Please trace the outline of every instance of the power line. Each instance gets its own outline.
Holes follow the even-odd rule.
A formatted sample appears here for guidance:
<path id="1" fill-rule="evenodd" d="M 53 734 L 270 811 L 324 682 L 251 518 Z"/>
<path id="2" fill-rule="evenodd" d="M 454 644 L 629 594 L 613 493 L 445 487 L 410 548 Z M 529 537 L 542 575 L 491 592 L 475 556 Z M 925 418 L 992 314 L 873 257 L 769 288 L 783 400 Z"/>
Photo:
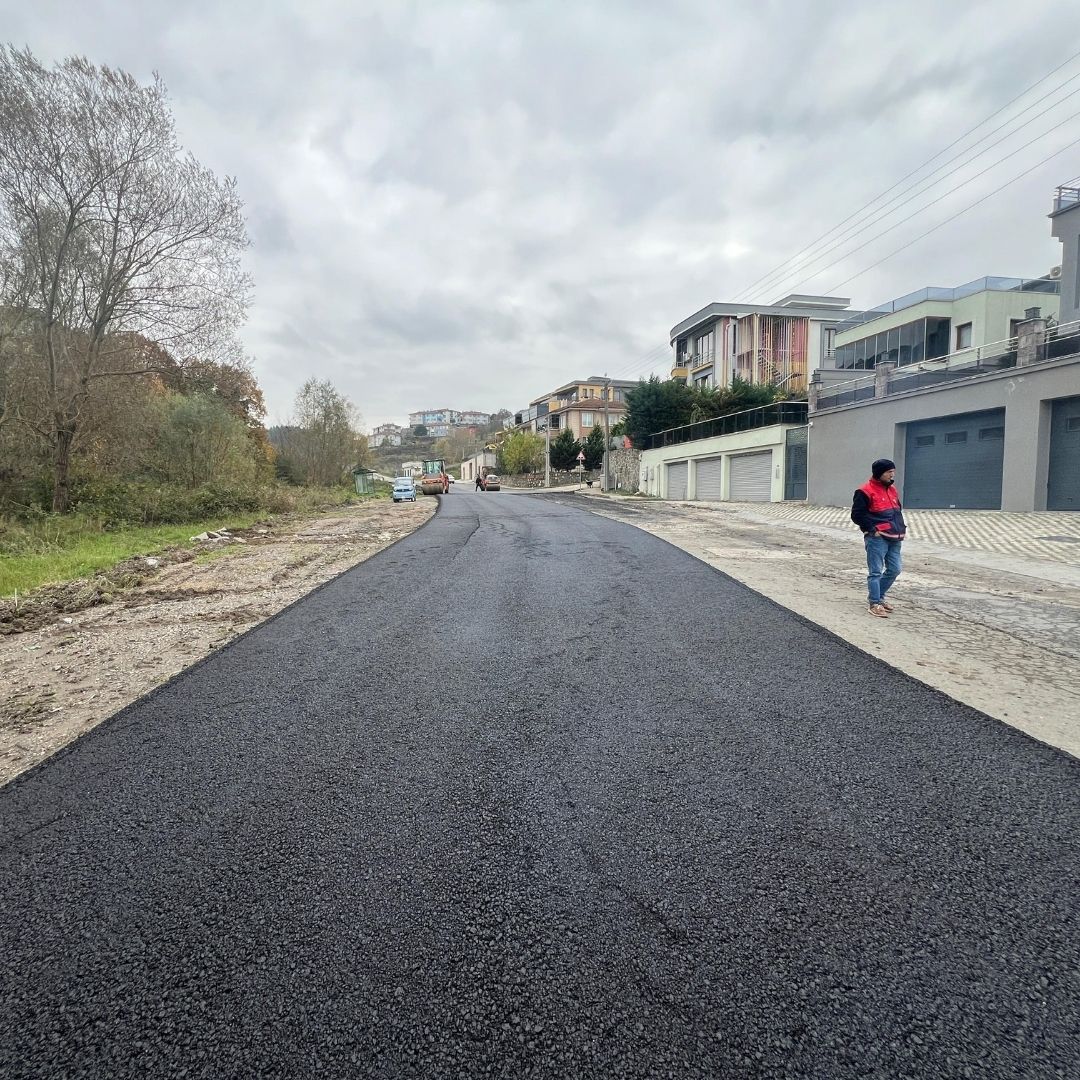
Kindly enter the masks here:
<path id="1" fill-rule="evenodd" d="M 981 121 L 873 198 L 838 224 L 831 228 L 789 259 L 783 262 L 734 296 L 736 301 L 749 294 L 763 282 L 772 278 L 776 273 L 797 260 L 869 208 L 877 203 L 951 149 L 1020 100 L 1038 86 L 1080 57 L 1080 52 L 1077 52 Z M 1068 79 L 1049 93 L 1052 94 L 1072 80 Z M 1032 104 L 1038 104 L 1048 94 Z M 1027 109 L 1016 115 L 1022 115 Z"/>
<path id="2" fill-rule="evenodd" d="M 882 212 L 876 212 L 859 223 L 850 227 L 838 236 L 832 244 L 813 255 L 798 269 L 793 268 L 788 277 L 806 270 L 820 259 L 840 247 L 849 240 L 854 239 L 868 228 L 890 217 L 900 209 L 948 178 L 960 172 L 995 147 L 1017 135 L 1023 128 L 1017 128 L 981 149 L 978 153 L 966 158 L 953 168 L 949 170 L 927 184 L 930 175 L 915 185 L 911 194 L 897 202 L 892 203 L 888 209 L 881 208 Z M 1056 108 L 1080 92 L 1079 87 L 1038 113 L 1025 123 L 1030 123 Z M 1044 132 L 1044 136 L 1053 132 L 1080 114 L 1074 114 Z M 935 173 L 954 161 L 967 155 L 969 151 L 965 151 L 943 163 Z M 775 289 L 781 281 L 787 278 L 781 278 L 770 287 Z M 1079 72 L 1074 78 L 1080 78 Z M 998 127 L 995 131 L 1002 130 Z"/>
<path id="3" fill-rule="evenodd" d="M 1080 117 L 1080 112 L 1077 112 L 1028 142 L 995 161 L 973 176 L 943 193 L 911 214 L 873 236 L 789 287 L 796 288 L 819 276 L 851 255 L 898 228 L 949 196 L 960 190 L 1028 147 L 1041 140 L 1070 121 Z M 1057 151 L 1051 157 L 1061 152 Z"/>
<path id="4" fill-rule="evenodd" d="M 1078 138 L 1012 178 L 1000 186 L 924 232 L 855 274 L 831 287 L 831 289 L 838 289 L 878 266 L 944 226 L 985 201 L 1068 150 L 1080 145 L 1080 138 Z"/>

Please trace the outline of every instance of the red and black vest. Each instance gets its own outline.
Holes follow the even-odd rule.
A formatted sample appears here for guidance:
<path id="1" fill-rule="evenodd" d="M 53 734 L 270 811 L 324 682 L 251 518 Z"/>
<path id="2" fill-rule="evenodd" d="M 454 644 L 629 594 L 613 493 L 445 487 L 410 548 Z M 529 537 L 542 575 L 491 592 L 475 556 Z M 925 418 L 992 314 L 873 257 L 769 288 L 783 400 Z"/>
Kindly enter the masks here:
<path id="1" fill-rule="evenodd" d="M 855 522 L 867 532 L 872 532 L 881 525 L 880 534 L 889 539 L 903 539 L 906 534 L 906 524 L 903 517 L 901 500 L 894 485 L 887 485 L 876 479 L 872 478 L 859 488 L 856 494 L 860 493 L 865 496 L 867 503 L 865 514 L 860 515 L 861 520 Z"/>

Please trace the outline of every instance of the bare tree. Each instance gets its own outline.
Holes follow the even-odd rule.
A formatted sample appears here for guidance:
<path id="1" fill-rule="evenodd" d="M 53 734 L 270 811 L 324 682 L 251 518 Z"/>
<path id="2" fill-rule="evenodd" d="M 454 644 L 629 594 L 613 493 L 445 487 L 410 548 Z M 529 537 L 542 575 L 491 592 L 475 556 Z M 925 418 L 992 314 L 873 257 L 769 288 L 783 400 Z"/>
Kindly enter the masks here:
<path id="1" fill-rule="evenodd" d="M 71 459 L 91 381 L 153 372 L 155 351 L 139 346 L 149 340 L 180 354 L 215 358 L 231 347 L 245 311 L 250 285 L 239 260 L 247 243 L 241 205 L 234 179 L 220 179 L 179 148 L 163 82 L 142 86 L 126 73 L 71 57 L 47 71 L 29 52 L 0 46 L 0 257 L 16 263 L 31 282 L 28 301 L 37 331 L 43 385 L 37 414 L 20 416 L 49 446 L 53 467 L 55 512 L 68 509 Z"/>

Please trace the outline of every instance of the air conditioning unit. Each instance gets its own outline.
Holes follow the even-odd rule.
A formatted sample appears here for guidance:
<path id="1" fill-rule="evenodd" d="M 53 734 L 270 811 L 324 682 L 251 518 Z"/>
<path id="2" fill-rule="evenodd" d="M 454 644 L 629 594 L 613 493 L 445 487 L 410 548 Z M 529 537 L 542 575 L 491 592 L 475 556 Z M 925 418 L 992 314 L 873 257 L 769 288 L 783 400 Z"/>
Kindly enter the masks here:
<path id="1" fill-rule="evenodd" d="M 1057 280 L 1061 278 L 1062 274 L 1062 269 L 1060 265 L 1052 267 L 1047 276 L 1050 280 Z"/>

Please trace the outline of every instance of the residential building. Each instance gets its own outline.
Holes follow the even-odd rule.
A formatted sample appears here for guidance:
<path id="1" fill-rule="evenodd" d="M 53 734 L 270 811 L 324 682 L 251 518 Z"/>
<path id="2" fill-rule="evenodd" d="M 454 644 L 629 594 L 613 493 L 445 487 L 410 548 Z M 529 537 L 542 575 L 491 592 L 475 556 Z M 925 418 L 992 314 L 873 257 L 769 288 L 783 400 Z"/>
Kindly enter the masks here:
<path id="1" fill-rule="evenodd" d="M 1061 241 L 1063 246 L 1060 276 L 1063 283 L 1068 283 L 1062 288 L 1060 304 L 1060 320 L 1063 324 L 1080 320 L 1080 187 L 1060 187 L 1056 191 L 1051 216 L 1052 225 L 1051 230 L 1053 236 Z"/>
<path id="2" fill-rule="evenodd" d="M 829 360 L 837 325 L 851 314 L 849 298 L 790 294 L 773 306 L 719 302 L 710 304 L 673 327 L 669 335 L 675 358 L 671 376 L 699 387 L 729 386 L 736 376 L 750 383 L 778 385 L 791 390 L 805 389 L 810 371 Z"/>
<path id="3" fill-rule="evenodd" d="M 463 411 L 445 408 L 416 411 L 409 414 L 409 424 L 411 429 L 422 424 L 427 430 L 429 435 L 436 437 L 446 437 L 452 428 L 478 428 L 491 422 L 489 414 L 473 410 Z"/>
<path id="4" fill-rule="evenodd" d="M 1016 328 L 1025 317 L 1027 309 L 1037 304 L 1045 317 L 1057 317 L 1061 282 L 1052 274 L 1042 278 L 984 277 L 954 288 L 927 287 L 864 312 L 853 314 L 836 328 L 832 360 L 821 367 L 837 372 L 817 381 L 826 383 L 850 379 L 852 371 L 871 370 L 884 361 L 900 367 L 968 352 L 974 353 L 1016 337 Z"/>
<path id="5" fill-rule="evenodd" d="M 401 446 L 402 439 L 407 433 L 407 429 L 392 423 L 385 423 L 374 428 L 369 438 L 370 447 L 389 446 Z"/>
<path id="6" fill-rule="evenodd" d="M 1080 286 L 1077 275 L 1077 236 L 1080 232 L 1080 191 L 1057 189 L 1050 229 L 1064 244 L 1061 270 L 1037 279 L 985 278 L 953 290 L 926 289 L 883 306 L 837 333 L 836 361 L 853 366 L 820 371 L 810 388 L 808 500 L 819 505 L 847 505 L 876 457 L 895 460 L 905 505 L 912 508 L 981 509 L 1016 511 L 1080 510 L 1080 325 L 1074 305 Z"/>
<path id="7" fill-rule="evenodd" d="M 604 425 L 606 415 L 609 426 L 613 426 L 626 415 L 626 394 L 637 385 L 636 381 L 593 376 L 587 379 L 570 382 L 531 401 L 527 407 L 514 415 L 513 430 L 530 430 L 541 433 L 546 432 L 549 424 L 552 434 L 569 428 L 577 439 L 586 439 L 594 427 Z"/>

